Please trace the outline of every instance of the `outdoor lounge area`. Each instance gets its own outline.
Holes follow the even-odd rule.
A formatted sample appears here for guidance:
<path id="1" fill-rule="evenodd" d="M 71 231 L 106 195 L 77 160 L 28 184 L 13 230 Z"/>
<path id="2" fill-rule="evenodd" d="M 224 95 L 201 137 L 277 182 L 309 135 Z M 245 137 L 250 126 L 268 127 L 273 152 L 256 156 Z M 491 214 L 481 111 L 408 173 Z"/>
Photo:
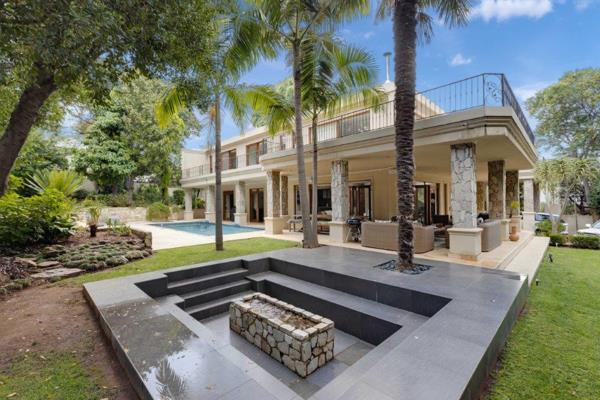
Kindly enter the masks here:
<path id="1" fill-rule="evenodd" d="M 450 398 L 476 399 L 524 303 L 527 293 L 527 276 L 508 272 L 496 272 L 443 262 L 432 262 L 433 268 L 419 275 L 410 275 L 373 268 L 391 258 L 388 254 L 327 246 L 312 250 L 290 249 L 86 284 L 85 291 L 139 396 L 147 399 L 159 397 L 161 390 L 178 390 L 180 399 L 238 398 L 275 399 L 347 399 L 351 398 L 418 399 Z M 285 366 L 228 328 L 230 303 L 256 291 L 332 321 L 335 326 L 336 343 L 332 360 L 305 379 L 299 378 Z M 294 339 L 290 337 L 289 347 L 279 349 L 293 357 Z M 170 378 L 165 381 L 165 370 Z"/>

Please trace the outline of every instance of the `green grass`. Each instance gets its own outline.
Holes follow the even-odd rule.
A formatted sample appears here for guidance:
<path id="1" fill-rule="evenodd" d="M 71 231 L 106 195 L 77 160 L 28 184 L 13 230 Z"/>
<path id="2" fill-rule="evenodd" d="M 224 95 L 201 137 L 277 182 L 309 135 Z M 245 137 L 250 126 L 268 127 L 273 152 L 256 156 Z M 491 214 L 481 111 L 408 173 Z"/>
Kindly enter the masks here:
<path id="1" fill-rule="evenodd" d="M 493 400 L 538 399 L 600 399 L 600 251 L 553 248 L 554 263 L 544 262 L 537 275 L 541 285 L 532 287 L 525 314 L 517 324 L 510 337 L 506 350 L 501 358 L 502 365 L 495 375 L 496 383 L 492 386 L 489 398 Z"/>
<path id="2" fill-rule="evenodd" d="M 86 371 L 77 358 L 69 353 L 57 353 L 47 354 L 43 357 L 34 353 L 29 353 L 27 357 L 23 357 L 13 364 L 5 375 L 0 374 L 0 398 L 36 400 L 93 400 L 108 397 L 106 391 L 102 389 Z"/>
<path id="3" fill-rule="evenodd" d="M 253 238 L 244 240 L 228 241 L 224 243 L 224 251 L 216 252 L 213 244 L 198 245 L 158 251 L 151 257 L 118 267 L 91 274 L 86 274 L 60 282 L 68 284 L 82 284 L 95 281 L 119 277 L 158 270 L 204 262 L 281 249 L 298 246 L 296 242 L 265 238 Z"/>

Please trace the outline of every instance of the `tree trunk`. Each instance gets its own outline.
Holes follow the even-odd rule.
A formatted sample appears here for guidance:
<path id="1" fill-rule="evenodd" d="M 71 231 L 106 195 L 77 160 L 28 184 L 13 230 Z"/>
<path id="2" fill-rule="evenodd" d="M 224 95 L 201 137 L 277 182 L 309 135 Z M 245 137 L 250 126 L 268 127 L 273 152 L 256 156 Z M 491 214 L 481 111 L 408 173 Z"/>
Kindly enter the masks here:
<path id="1" fill-rule="evenodd" d="M 317 171 L 318 163 L 317 132 L 318 122 L 317 115 L 313 113 L 312 124 L 312 186 L 313 184 L 312 193 L 312 225 L 313 233 L 318 245 L 318 223 L 317 219 L 318 209 L 318 175 Z"/>
<path id="2" fill-rule="evenodd" d="M 54 81 L 54 77 L 51 75 L 42 74 L 37 81 L 23 91 L 15 108 L 12 112 L 4 133 L 0 139 L 0 196 L 5 194 L 7 187 L 9 174 L 20 151 L 25 142 L 32 127 L 39 117 L 39 113 L 41 108 L 50 95 L 58 89 Z"/>
<path id="3" fill-rule="evenodd" d="M 224 249 L 223 244 L 223 210 L 222 191 L 221 176 L 222 166 L 221 143 L 221 124 L 220 93 L 216 93 L 215 102 L 215 215 L 215 247 L 217 251 L 221 251 Z"/>
<path id="4" fill-rule="evenodd" d="M 309 200 L 308 198 L 304 156 L 304 150 L 302 130 L 301 90 L 300 47 L 299 41 L 293 42 L 293 68 L 294 90 L 295 124 L 295 128 L 294 132 L 296 143 L 296 151 L 299 191 L 303 230 L 303 246 L 309 248 L 313 248 L 317 246 L 316 236 L 311 228 Z"/>
<path id="5" fill-rule="evenodd" d="M 393 16 L 394 43 L 395 51 L 394 59 L 395 77 L 395 135 L 396 157 L 397 191 L 398 224 L 398 269 L 412 268 L 413 263 L 413 231 L 414 197 L 413 183 L 414 175 L 413 136 L 415 105 L 416 68 L 416 6 L 417 0 L 397 0 L 394 7 Z"/>

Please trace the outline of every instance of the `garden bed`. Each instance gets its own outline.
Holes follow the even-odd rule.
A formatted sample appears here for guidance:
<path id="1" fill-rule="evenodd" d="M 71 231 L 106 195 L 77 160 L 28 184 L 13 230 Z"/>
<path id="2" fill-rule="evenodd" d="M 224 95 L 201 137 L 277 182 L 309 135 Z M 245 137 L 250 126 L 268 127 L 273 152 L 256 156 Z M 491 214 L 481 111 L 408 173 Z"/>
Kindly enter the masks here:
<path id="1" fill-rule="evenodd" d="M 152 254 L 151 245 L 151 238 L 140 232 L 133 232 L 127 235 L 118 235 L 108 231 L 101 231 L 92 239 L 87 231 L 80 231 L 59 244 L 30 246 L 23 249 L 4 249 L 0 255 L 0 295 L 27 287 L 38 281 L 55 280 L 83 273 L 115 267 L 136 260 L 146 258 Z"/>

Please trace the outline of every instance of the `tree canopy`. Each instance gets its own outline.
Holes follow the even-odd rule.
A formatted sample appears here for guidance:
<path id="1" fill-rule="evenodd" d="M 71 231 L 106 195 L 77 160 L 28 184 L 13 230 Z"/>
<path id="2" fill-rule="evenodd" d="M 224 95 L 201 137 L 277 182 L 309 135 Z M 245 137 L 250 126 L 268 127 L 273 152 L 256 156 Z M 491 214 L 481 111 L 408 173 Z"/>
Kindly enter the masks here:
<path id="1" fill-rule="evenodd" d="M 181 1 L 171 0 L 93 0 L 25 1 L 9 0 L 3 2 L 0 11 L 0 86 L 6 86 L 16 81 L 17 99 L 4 113 L 9 115 L 0 138 L 0 194 L 3 193 L 9 172 L 32 127 L 42 116 L 42 109 L 55 92 L 67 93 L 76 85 L 80 85 L 94 101 L 101 101 L 113 84 L 128 75 L 141 73 L 151 77 L 185 76 L 191 65 L 202 63 L 202 58 L 211 53 L 214 43 L 214 25 L 209 23 L 213 17 L 212 3 L 200 0 Z"/>
<path id="2" fill-rule="evenodd" d="M 93 108 L 91 123 L 83 128 L 85 148 L 78 152 L 75 161 L 77 168 L 83 172 L 87 171 L 91 178 L 101 185 L 113 187 L 123 184 L 125 177 L 131 179 L 137 176 L 154 176 L 165 191 L 180 169 L 179 156 L 185 138 L 198 131 L 200 125 L 192 113 L 184 111 L 177 114 L 165 126 L 159 126 L 155 116 L 154 107 L 168 87 L 167 83 L 154 79 L 140 77 L 120 84 L 112 90 L 107 104 Z M 103 165 L 109 160 L 116 165 L 112 166 Z"/>
<path id="3" fill-rule="evenodd" d="M 529 111 L 538 121 L 536 134 L 543 138 L 545 147 L 561 156 L 583 158 L 600 156 L 600 68 L 590 68 L 567 72 L 558 82 L 540 91 L 526 103 Z"/>

